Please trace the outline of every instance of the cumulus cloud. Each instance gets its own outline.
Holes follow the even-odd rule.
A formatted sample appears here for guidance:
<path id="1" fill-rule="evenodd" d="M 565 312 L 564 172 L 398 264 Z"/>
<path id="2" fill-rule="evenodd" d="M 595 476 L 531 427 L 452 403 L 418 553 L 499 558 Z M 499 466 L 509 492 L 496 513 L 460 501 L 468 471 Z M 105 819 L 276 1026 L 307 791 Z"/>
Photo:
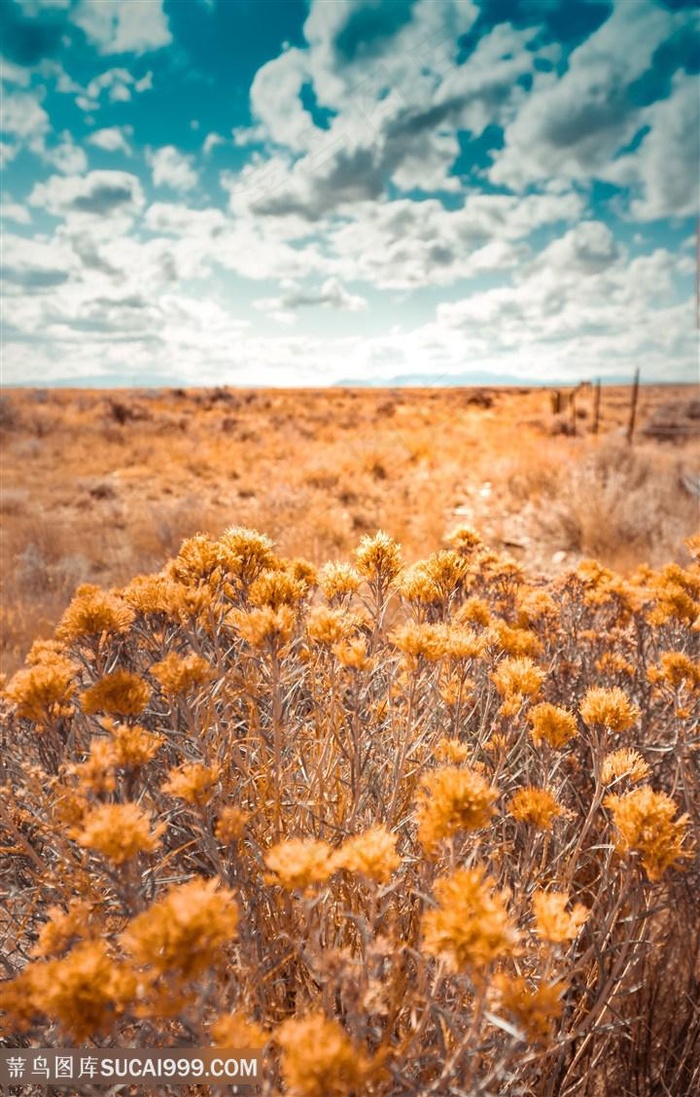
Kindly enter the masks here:
<path id="1" fill-rule="evenodd" d="M 49 116 L 38 100 L 36 96 L 30 93 L 16 93 L 0 96 L 0 131 L 22 140 L 27 141 L 35 147 L 40 144 L 49 130 Z"/>
<path id="2" fill-rule="evenodd" d="M 613 162 L 605 174 L 609 179 L 634 188 L 640 194 L 631 202 L 630 213 L 633 218 L 645 221 L 677 216 L 694 216 L 700 208 L 700 184 L 698 180 L 698 166 L 700 162 L 699 96 L 696 76 L 678 76 L 674 82 L 674 91 L 670 98 L 655 103 L 644 113 L 643 119 L 649 129 L 638 150 Z"/>
<path id="3" fill-rule="evenodd" d="M 119 215 L 134 217 L 144 206 L 144 198 L 140 182 L 136 176 L 122 171 L 93 171 L 84 176 L 52 177 L 45 183 L 37 184 L 29 196 L 29 203 L 59 217 L 78 215 L 103 219 Z"/>
<path id="4" fill-rule="evenodd" d="M 133 127 L 128 125 L 102 128 L 89 135 L 86 140 L 88 144 L 107 152 L 119 152 L 127 156 L 133 155 L 133 150 L 130 143 L 130 139 L 133 134 Z"/>
<path id="5" fill-rule="evenodd" d="M 147 160 L 151 168 L 154 186 L 164 186 L 177 191 L 190 191 L 197 185 L 198 177 L 193 165 L 192 157 L 179 152 L 174 146 L 165 146 L 156 150 L 148 151 Z"/>
<path id="6" fill-rule="evenodd" d="M 125 53 L 141 54 L 170 45 L 172 38 L 163 9 L 162 0 L 139 0 L 138 4 L 119 0 L 80 0 L 72 16 L 75 22 L 97 46 L 102 55 Z"/>
<path id="7" fill-rule="evenodd" d="M 21 204 L 9 201 L 0 202 L 0 218 L 12 221 L 19 224 L 31 224 L 31 215 L 28 209 Z"/>
<path id="8" fill-rule="evenodd" d="M 63 174 L 68 175 L 75 175 L 86 171 L 88 164 L 87 157 L 83 148 L 75 143 L 69 131 L 64 131 L 59 144 L 45 149 L 42 155 L 43 160 Z"/>
<path id="9" fill-rule="evenodd" d="M 559 78 L 554 72 L 538 73 L 531 93 L 523 100 L 516 114 L 506 129 L 504 149 L 497 157 L 489 176 L 494 182 L 520 188 L 531 182 L 558 175 L 573 178 L 586 178 L 601 174 L 615 153 L 629 141 L 637 128 L 640 106 L 630 91 L 634 83 L 648 70 L 655 52 L 675 27 L 672 12 L 650 4 L 618 3 L 607 21 L 571 54 L 566 72 Z"/>
<path id="10" fill-rule="evenodd" d="M 321 286 L 314 288 L 306 288 L 296 285 L 291 285 L 281 297 L 259 299 L 253 302 L 255 307 L 285 321 L 298 309 L 308 307 L 320 307 L 342 311 L 356 312 L 365 310 L 369 305 L 365 297 L 351 294 L 336 278 L 329 278 Z"/>

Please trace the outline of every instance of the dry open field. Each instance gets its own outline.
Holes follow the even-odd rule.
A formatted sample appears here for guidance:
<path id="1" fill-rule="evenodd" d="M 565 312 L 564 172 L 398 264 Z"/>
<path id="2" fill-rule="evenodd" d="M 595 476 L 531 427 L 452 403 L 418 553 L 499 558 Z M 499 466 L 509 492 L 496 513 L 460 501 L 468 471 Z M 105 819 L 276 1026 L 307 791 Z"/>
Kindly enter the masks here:
<path id="1" fill-rule="evenodd" d="M 231 525 L 253 526 L 271 536 L 282 554 L 303 556 L 315 564 L 346 555 L 364 534 L 383 528 L 400 542 L 408 562 L 440 548 L 452 527 L 473 524 L 494 548 L 505 549 L 528 568 L 553 573 L 588 555 L 625 572 L 644 561 L 653 565 L 684 557 L 683 541 L 700 523 L 698 498 L 687 489 L 688 478 L 700 473 L 698 394 L 691 386 L 642 386 L 633 448 L 624 444 L 631 390 L 623 387 L 603 388 L 598 437 L 592 438 L 593 390 L 585 389 L 577 396 L 574 438 L 569 411 L 553 416 L 550 392 L 544 389 L 170 390 L 10 390 L 0 404 L 2 459 L 0 486 L 0 554 L 1 672 L 14 672 L 34 637 L 49 635 L 76 587 L 85 581 L 115 587 L 138 573 L 158 570 L 186 537 L 204 529 L 215 535 Z M 671 422 L 687 429 L 675 443 L 644 435 L 644 427 L 668 404 Z"/>

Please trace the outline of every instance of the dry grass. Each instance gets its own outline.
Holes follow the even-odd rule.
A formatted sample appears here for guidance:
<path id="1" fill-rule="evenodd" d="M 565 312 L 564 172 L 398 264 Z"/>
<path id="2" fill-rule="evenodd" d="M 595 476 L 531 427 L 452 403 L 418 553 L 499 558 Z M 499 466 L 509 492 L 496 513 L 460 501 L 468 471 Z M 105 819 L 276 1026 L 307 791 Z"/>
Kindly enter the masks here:
<path id="1" fill-rule="evenodd" d="M 527 568 L 551 572 L 553 553 L 566 554 L 565 566 L 588 554 L 625 571 L 644 560 L 683 559 L 682 539 L 698 525 L 697 501 L 684 493 L 675 467 L 700 472 L 697 444 L 690 438 L 673 447 L 640 438 L 631 457 L 617 436 L 625 422 L 629 394 L 623 389 L 604 390 L 601 435 L 553 436 L 549 393 L 542 390 L 338 390 L 253 392 L 219 389 L 102 393 L 97 391 L 15 390 L 4 395 L 0 407 L 0 438 L 3 448 L 0 490 L 0 607 L 2 618 L 1 671 L 12 673 L 36 635 L 47 636 L 80 581 L 119 585 L 136 573 L 159 568 L 184 539 L 202 528 L 217 533 L 233 522 L 265 529 L 287 555 L 302 554 L 315 563 L 347 554 L 362 534 L 383 527 L 399 540 L 409 561 L 440 547 L 451 527 L 465 521 L 476 525 L 496 546 L 508 548 Z M 641 390 L 640 426 L 669 399 L 689 403 L 692 392 L 662 387 Z M 590 427 L 591 394 L 579 394 L 579 432 Z"/>
<path id="2" fill-rule="evenodd" d="M 236 526 L 219 537 L 190 538 L 161 573 L 137 578 L 113 593 L 84 586 L 64 614 L 53 643 L 37 644 L 5 692 L 0 811 L 3 905 L 0 941 L 6 973 L 0 996 L 6 1042 L 13 1046 L 233 1046 L 265 1049 L 264 1096 L 470 1097 L 500 1093 L 536 1097 L 689 1096 L 700 1087 L 699 737 L 700 729 L 700 538 L 690 545 L 697 561 L 624 578 L 590 561 L 552 581 L 532 578 L 465 528 L 448 547 L 406 567 L 397 544 L 384 533 L 364 537 L 348 561 L 321 567 L 276 554 L 268 537 Z"/>

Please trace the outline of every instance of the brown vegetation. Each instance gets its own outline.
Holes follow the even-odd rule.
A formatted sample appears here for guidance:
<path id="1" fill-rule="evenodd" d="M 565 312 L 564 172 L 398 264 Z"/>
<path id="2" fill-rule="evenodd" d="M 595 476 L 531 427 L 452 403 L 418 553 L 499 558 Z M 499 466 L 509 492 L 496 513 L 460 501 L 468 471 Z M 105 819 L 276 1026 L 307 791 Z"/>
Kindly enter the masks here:
<path id="1" fill-rule="evenodd" d="M 2 697 L 7 749 L 0 759 L 0 885 L 7 898 L 0 912 L 1 1024 L 13 1046 L 206 1046 L 264 1048 L 264 1096 L 468 1097 L 497 1093 L 539 1097 L 690 1097 L 700 1086 L 699 738 L 700 724 L 700 538 L 689 541 L 689 566 L 643 567 L 626 579 L 590 560 L 552 580 L 534 579 L 467 528 L 456 530 L 446 547 L 407 567 L 398 544 L 383 532 L 363 537 L 350 559 L 321 567 L 279 555 L 265 535 L 235 526 L 219 537 L 189 538 L 163 570 L 110 592 L 84 584 L 63 615 L 53 640 L 36 643 Z"/>
<path id="2" fill-rule="evenodd" d="M 316 564 L 346 554 L 364 533 L 382 527 L 401 542 L 408 561 L 440 547 L 450 529 L 462 521 L 474 524 L 498 547 L 505 547 L 528 568 L 550 572 L 590 554 L 619 569 L 683 558 L 682 540 L 698 525 L 698 500 L 684 488 L 681 477 L 700 473 L 697 439 L 686 433 L 679 444 L 664 444 L 641 434 L 632 451 L 623 442 L 630 390 L 604 389 L 599 437 L 591 436 L 593 394 L 589 388 L 577 394 L 577 435 L 558 434 L 548 391 L 535 389 L 241 391 L 224 389 L 142 391 L 12 390 L 0 398 L 0 580 L 1 670 L 11 674 L 36 636 L 48 636 L 78 584 L 88 581 L 110 586 L 126 582 L 133 574 L 158 568 L 198 529 L 216 533 L 233 523 L 264 529 L 286 554 L 302 554 Z M 638 423 L 642 426 L 661 405 L 692 405 L 692 389 L 660 387 L 641 389 Z"/>

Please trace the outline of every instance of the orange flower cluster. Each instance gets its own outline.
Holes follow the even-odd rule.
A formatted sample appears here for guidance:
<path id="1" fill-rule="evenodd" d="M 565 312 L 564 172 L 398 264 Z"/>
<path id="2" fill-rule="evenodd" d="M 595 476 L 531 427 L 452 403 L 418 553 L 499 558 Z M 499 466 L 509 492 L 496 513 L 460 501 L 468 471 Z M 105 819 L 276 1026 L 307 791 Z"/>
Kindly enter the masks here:
<path id="1" fill-rule="evenodd" d="M 227 889 L 219 887 L 217 878 L 205 880 L 195 877 L 185 883 L 171 887 L 166 895 L 129 923 L 121 938 L 123 945 L 136 962 L 162 975 L 177 974 L 183 979 L 191 979 L 219 960 L 223 951 L 237 936 L 238 908 L 233 894 Z"/>
<path id="2" fill-rule="evenodd" d="M 288 1091 L 301 1097 L 347 1097 L 362 1092 L 372 1068 L 371 1063 L 366 1054 L 353 1044 L 339 1023 L 319 1013 L 311 1013 L 305 1017 L 290 1019 L 283 1024 L 274 1036 L 282 1051 L 282 1071 Z"/>
<path id="3" fill-rule="evenodd" d="M 151 696 L 151 691 L 148 685 L 139 675 L 120 669 L 104 676 L 81 695 L 83 711 L 90 714 L 103 712 L 123 716 L 139 716 L 148 704 Z"/>
<path id="4" fill-rule="evenodd" d="M 497 960 L 513 955 L 519 936 L 506 908 L 506 894 L 495 889 L 493 879 L 486 876 L 482 866 L 471 869 L 460 869 L 450 876 L 439 878 L 433 888 L 438 901 L 438 908 L 425 914 L 423 920 L 424 947 L 427 952 L 445 959 L 453 970 L 460 971 L 471 969 L 482 972 Z"/>
<path id="5" fill-rule="evenodd" d="M 648 785 L 643 785 L 621 796 L 609 795 L 604 802 L 612 814 L 615 830 L 615 846 L 620 853 L 638 853 L 648 878 L 652 881 L 659 881 L 669 868 L 679 867 L 682 861 L 692 857 L 693 852 L 687 840 L 690 819 L 687 813 L 674 819 L 679 809 L 673 798 L 662 792 L 656 792 Z"/>
<path id="6" fill-rule="evenodd" d="M 214 671 L 211 665 L 203 658 L 193 653 L 187 656 L 179 656 L 176 652 L 172 652 L 163 660 L 150 666 L 150 673 L 160 684 L 163 691 L 166 695 L 173 696 L 184 694 L 197 687 L 202 685 L 214 677 Z"/>
<path id="7" fill-rule="evenodd" d="M 444 766 L 431 771 L 424 777 L 417 801 L 418 838 L 428 854 L 432 853 L 437 843 L 461 830 L 478 830 L 488 825 L 495 813 L 494 804 L 499 792 L 479 773 L 472 769 L 455 766 Z"/>

